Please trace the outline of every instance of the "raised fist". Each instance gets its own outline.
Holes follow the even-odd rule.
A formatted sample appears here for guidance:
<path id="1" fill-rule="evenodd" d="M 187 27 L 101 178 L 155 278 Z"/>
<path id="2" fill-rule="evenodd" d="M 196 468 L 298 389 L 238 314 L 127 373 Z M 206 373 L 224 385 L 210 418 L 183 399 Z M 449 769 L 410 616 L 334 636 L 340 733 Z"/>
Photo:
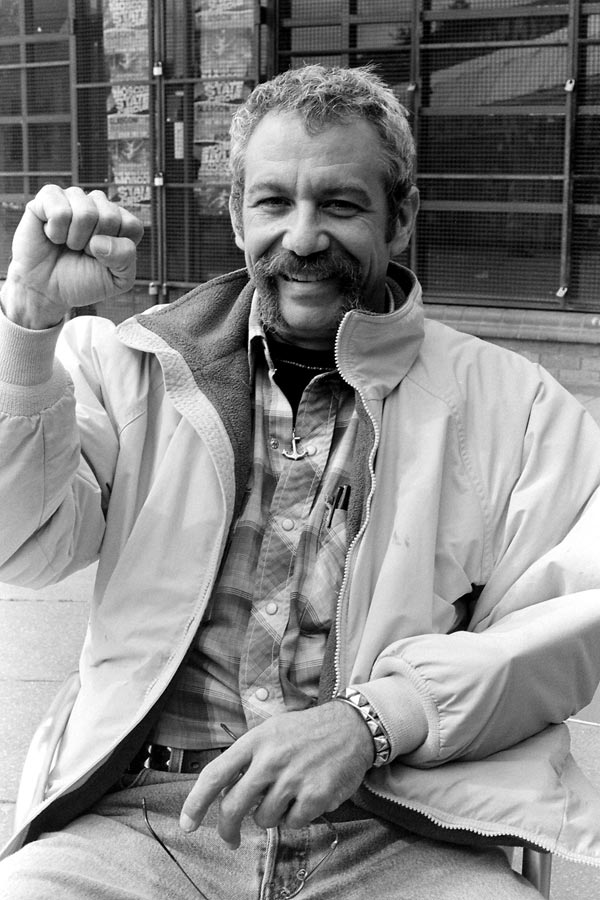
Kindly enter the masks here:
<path id="1" fill-rule="evenodd" d="M 87 194 L 78 187 L 61 188 L 55 185 L 45 185 L 28 204 L 14 235 L 11 261 L 1 295 L 3 309 L 8 318 L 25 327 L 36 329 L 47 328 L 59 323 L 71 308 L 99 302 L 130 289 L 135 279 L 136 247 L 143 235 L 143 227 L 137 218 L 108 199 L 100 190 Z"/>

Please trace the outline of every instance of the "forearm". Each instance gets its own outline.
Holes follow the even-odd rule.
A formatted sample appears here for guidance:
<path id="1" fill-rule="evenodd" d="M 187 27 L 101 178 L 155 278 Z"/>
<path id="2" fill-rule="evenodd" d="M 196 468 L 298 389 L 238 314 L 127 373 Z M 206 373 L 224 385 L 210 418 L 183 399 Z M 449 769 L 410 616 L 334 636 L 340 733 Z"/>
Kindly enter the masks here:
<path id="1" fill-rule="evenodd" d="M 72 385 L 65 369 L 55 360 L 54 351 L 60 327 L 43 331 L 33 331 L 17 326 L 0 313 L 0 443 L 2 462 L 0 469 L 0 578 L 7 582 L 37 586 L 57 579 L 79 553 L 83 565 L 93 555 L 92 534 L 101 526 L 93 507 L 99 507 L 98 491 L 78 471 L 80 465 L 79 442 Z M 74 536 L 83 508 L 89 508 L 90 518 L 85 534 Z"/>
<path id="2" fill-rule="evenodd" d="M 393 735 L 400 726 L 405 713 L 401 701 L 407 682 L 415 686 L 426 721 L 426 736 L 419 745 L 400 754 L 410 765 L 430 767 L 455 759 L 478 759 L 513 745 L 542 730 L 549 724 L 562 721 L 590 700 L 600 676 L 600 592 L 587 591 L 579 594 L 548 600 L 507 616 L 503 621 L 481 633 L 460 631 L 450 635 L 435 634 L 416 636 L 398 642 L 381 655 L 374 668 L 374 680 L 360 688 L 371 698 L 383 722 Z"/>

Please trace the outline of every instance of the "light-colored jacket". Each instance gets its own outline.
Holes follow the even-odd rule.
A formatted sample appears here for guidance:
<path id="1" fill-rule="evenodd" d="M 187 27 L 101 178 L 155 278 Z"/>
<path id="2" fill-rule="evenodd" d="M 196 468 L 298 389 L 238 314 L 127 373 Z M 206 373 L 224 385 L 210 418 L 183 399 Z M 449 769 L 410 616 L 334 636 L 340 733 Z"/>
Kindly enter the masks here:
<path id="1" fill-rule="evenodd" d="M 349 525 L 352 537 L 322 682 L 323 700 L 348 683 L 358 684 L 376 706 L 391 737 L 394 763 L 370 772 L 355 801 L 422 834 L 469 842 L 527 843 L 600 865 L 600 801 L 572 761 L 564 719 L 589 702 L 600 677 L 600 434 L 590 417 L 548 374 L 516 355 L 424 319 L 418 283 L 409 271 L 393 265 L 389 274 L 408 299 L 394 312 L 381 316 L 349 312 L 339 329 L 335 350 L 340 373 L 355 388 L 361 421 Z M 44 802 L 4 852 L 78 814 L 111 785 L 144 739 L 201 621 L 247 479 L 251 441 L 251 394 L 247 347 L 247 325 L 252 289 L 243 270 L 205 284 L 183 299 L 115 327 L 104 319 L 80 318 L 68 323 L 59 339 L 58 363 L 51 365 L 55 331 L 33 333 L 1 321 L 0 386 L 0 580 L 40 588 L 99 558 L 96 588 L 80 668 L 81 688 L 66 729 Z"/>

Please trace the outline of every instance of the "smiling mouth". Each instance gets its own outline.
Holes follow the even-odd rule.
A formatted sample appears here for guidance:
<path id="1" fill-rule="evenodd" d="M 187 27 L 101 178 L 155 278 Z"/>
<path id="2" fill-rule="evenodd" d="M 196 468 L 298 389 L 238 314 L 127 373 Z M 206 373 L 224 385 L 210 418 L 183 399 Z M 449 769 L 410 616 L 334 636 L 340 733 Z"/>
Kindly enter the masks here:
<path id="1" fill-rule="evenodd" d="M 282 277 L 285 280 L 289 282 L 306 283 L 315 283 L 328 280 L 333 276 L 325 275 L 301 275 L 291 276 L 283 274 Z"/>

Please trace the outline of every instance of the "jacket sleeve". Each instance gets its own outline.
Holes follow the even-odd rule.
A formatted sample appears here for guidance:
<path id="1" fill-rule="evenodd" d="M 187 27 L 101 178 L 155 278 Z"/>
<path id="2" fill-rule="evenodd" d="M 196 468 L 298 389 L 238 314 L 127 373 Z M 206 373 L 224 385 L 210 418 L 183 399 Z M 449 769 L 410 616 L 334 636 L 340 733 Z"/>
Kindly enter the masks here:
<path id="1" fill-rule="evenodd" d="M 369 682 L 359 687 L 379 712 L 392 738 L 393 754 L 409 764 L 428 767 L 455 759 L 480 759 L 514 744 L 575 713 L 590 701 L 600 679 L 600 441 L 596 424 L 572 397 L 542 370 L 533 387 L 530 368 L 519 382 L 519 414 L 509 442 L 497 424 L 486 441 L 481 422 L 470 422 L 472 461 L 486 504 L 487 538 L 481 590 L 467 628 L 448 634 L 415 635 L 394 643 L 378 657 Z M 403 722 L 403 712 L 409 711 L 413 725 Z"/>
<path id="2" fill-rule="evenodd" d="M 90 402 L 96 410 L 100 408 L 96 391 L 90 388 L 77 413 L 72 379 L 55 355 L 55 347 L 61 331 L 60 326 L 42 331 L 30 331 L 12 323 L 2 315 L 0 319 L 0 510 L 0 581 L 36 588 L 55 582 L 96 559 L 104 530 L 103 498 L 91 454 L 82 451 L 80 424 L 90 415 Z M 96 445 L 99 453 L 105 454 L 108 446 L 114 455 L 116 441 L 104 414 L 104 428 L 109 437 L 97 433 Z"/>

